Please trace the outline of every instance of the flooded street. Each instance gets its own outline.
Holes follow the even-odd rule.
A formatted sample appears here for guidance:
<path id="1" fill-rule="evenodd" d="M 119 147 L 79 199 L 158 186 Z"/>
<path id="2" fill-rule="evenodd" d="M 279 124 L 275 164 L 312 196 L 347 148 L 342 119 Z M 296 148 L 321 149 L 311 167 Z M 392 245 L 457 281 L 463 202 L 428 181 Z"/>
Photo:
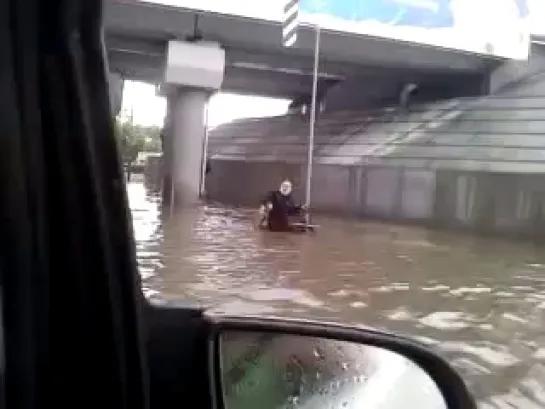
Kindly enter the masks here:
<path id="1" fill-rule="evenodd" d="M 161 215 L 159 199 L 146 191 L 142 183 L 135 182 L 128 185 L 137 245 L 137 254 L 147 296 L 189 301 L 231 312 L 309 317 L 376 326 L 412 335 L 438 348 L 462 374 L 484 408 L 545 408 L 545 250 L 531 244 L 510 242 L 417 228 L 329 218 L 315 219 L 321 227 L 316 234 L 288 235 L 256 231 L 252 224 L 252 212 L 218 207 L 203 207 L 171 218 Z"/>

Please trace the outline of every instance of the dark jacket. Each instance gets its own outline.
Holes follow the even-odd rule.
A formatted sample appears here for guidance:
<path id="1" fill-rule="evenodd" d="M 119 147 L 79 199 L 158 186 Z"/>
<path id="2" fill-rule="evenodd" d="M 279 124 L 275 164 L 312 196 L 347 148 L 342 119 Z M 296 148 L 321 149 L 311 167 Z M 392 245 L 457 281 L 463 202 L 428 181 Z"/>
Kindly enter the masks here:
<path id="1" fill-rule="evenodd" d="M 261 203 L 266 206 L 268 203 L 272 203 L 272 208 L 269 212 L 268 217 L 268 227 L 272 230 L 284 230 L 289 229 L 289 216 L 295 216 L 300 214 L 301 210 L 301 206 L 295 204 L 292 194 L 288 195 L 283 195 L 278 191 L 270 191 Z"/>

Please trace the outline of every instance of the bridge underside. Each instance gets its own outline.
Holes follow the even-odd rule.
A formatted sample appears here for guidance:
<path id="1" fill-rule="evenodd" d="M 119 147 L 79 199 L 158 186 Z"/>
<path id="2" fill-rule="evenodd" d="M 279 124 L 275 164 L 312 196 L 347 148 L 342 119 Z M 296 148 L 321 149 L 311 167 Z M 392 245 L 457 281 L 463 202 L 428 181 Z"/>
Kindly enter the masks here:
<path id="1" fill-rule="evenodd" d="M 309 93 L 312 85 L 312 76 L 308 74 L 290 74 L 276 70 L 268 70 L 248 67 L 228 65 L 225 71 L 225 77 L 222 90 L 241 94 L 257 95 L 290 99 L 296 99 Z M 404 70 L 383 68 L 367 67 L 360 72 L 345 73 L 345 75 L 322 72 L 319 81 L 319 93 L 323 94 L 334 85 L 349 79 L 351 83 L 358 82 L 364 87 L 369 84 L 375 87 L 379 84 L 412 81 L 422 84 L 427 83 L 448 83 L 474 77 L 478 74 L 462 73 L 447 73 L 440 71 L 435 71 L 411 69 Z M 109 49 L 108 55 L 111 72 L 120 73 L 124 78 L 156 84 L 161 84 L 163 59 L 163 55 L 148 55 Z"/>
<path id="2" fill-rule="evenodd" d="M 291 99 L 295 98 L 311 89 L 312 79 L 311 75 L 288 75 L 282 72 L 228 65 L 225 71 L 225 77 L 221 90 L 241 94 L 258 95 Z M 146 82 L 153 84 L 160 84 L 163 76 L 163 55 L 150 55 L 131 53 L 109 49 L 108 54 L 109 63 L 111 71 L 120 74 L 127 79 Z M 320 78 L 321 87 L 333 84 L 345 78 L 342 77 L 329 76 L 324 76 Z"/>
<path id="3" fill-rule="evenodd" d="M 223 90 L 234 92 L 294 99 L 308 93 L 311 87 L 313 63 L 313 31 L 305 28 L 301 29 L 297 46 L 287 49 L 281 46 L 281 28 L 278 23 L 210 13 L 199 13 L 191 10 L 142 2 L 124 2 L 120 0 L 108 0 L 106 4 L 105 24 L 107 48 L 111 71 L 122 74 L 126 78 L 155 83 L 161 82 L 166 43 L 171 39 L 185 40 L 194 33 L 195 16 L 198 16 L 198 26 L 204 40 L 218 42 L 226 49 L 226 73 Z M 479 56 L 394 41 L 388 41 L 366 36 L 356 36 L 324 30 L 322 38 L 320 73 L 320 88 L 322 93 L 333 84 L 348 79 L 360 78 L 362 83 L 375 83 L 403 77 L 412 80 L 434 82 L 438 78 L 445 80 L 482 74 L 499 62 Z"/>

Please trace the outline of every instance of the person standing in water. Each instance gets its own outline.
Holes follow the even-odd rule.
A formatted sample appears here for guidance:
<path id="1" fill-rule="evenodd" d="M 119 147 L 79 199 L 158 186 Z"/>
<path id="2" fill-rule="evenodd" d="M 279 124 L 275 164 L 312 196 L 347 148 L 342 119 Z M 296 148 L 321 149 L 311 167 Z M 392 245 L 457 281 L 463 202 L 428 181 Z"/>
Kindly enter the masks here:
<path id="1" fill-rule="evenodd" d="M 303 223 L 303 218 L 306 213 L 305 207 L 295 203 L 292 192 L 293 189 L 292 184 L 289 180 L 284 180 L 281 184 L 278 190 L 269 192 L 261 203 L 260 210 L 260 217 L 259 227 L 266 227 L 272 231 L 287 231 L 291 230 L 290 223 L 290 217 L 296 216 L 300 216 Z"/>

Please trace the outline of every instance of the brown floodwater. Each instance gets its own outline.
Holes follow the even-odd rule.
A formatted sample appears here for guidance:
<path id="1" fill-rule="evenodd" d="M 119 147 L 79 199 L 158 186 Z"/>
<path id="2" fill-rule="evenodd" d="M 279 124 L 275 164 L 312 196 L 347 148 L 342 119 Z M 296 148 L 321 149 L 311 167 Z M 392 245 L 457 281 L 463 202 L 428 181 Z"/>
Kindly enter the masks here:
<path id="1" fill-rule="evenodd" d="M 474 237 L 466 234 L 432 231 L 421 228 L 321 217 L 315 219 L 321 228 L 314 234 L 287 234 L 256 231 L 252 223 L 253 211 L 219 206 L 204 206 L 174 215 L 163 215 L 158 197 L 146 190 L 142 183 L 135 182 L 127 185 L 132 210 L 139 265 L 147 297 L 196 303 L 221 311 L 315 318 L 374 326 L 408 334 L 434 346 L 459 370 L 477 397 L 482 408 L 544 408 L 545 402 L 545 248 L 526 243 Z"/>

